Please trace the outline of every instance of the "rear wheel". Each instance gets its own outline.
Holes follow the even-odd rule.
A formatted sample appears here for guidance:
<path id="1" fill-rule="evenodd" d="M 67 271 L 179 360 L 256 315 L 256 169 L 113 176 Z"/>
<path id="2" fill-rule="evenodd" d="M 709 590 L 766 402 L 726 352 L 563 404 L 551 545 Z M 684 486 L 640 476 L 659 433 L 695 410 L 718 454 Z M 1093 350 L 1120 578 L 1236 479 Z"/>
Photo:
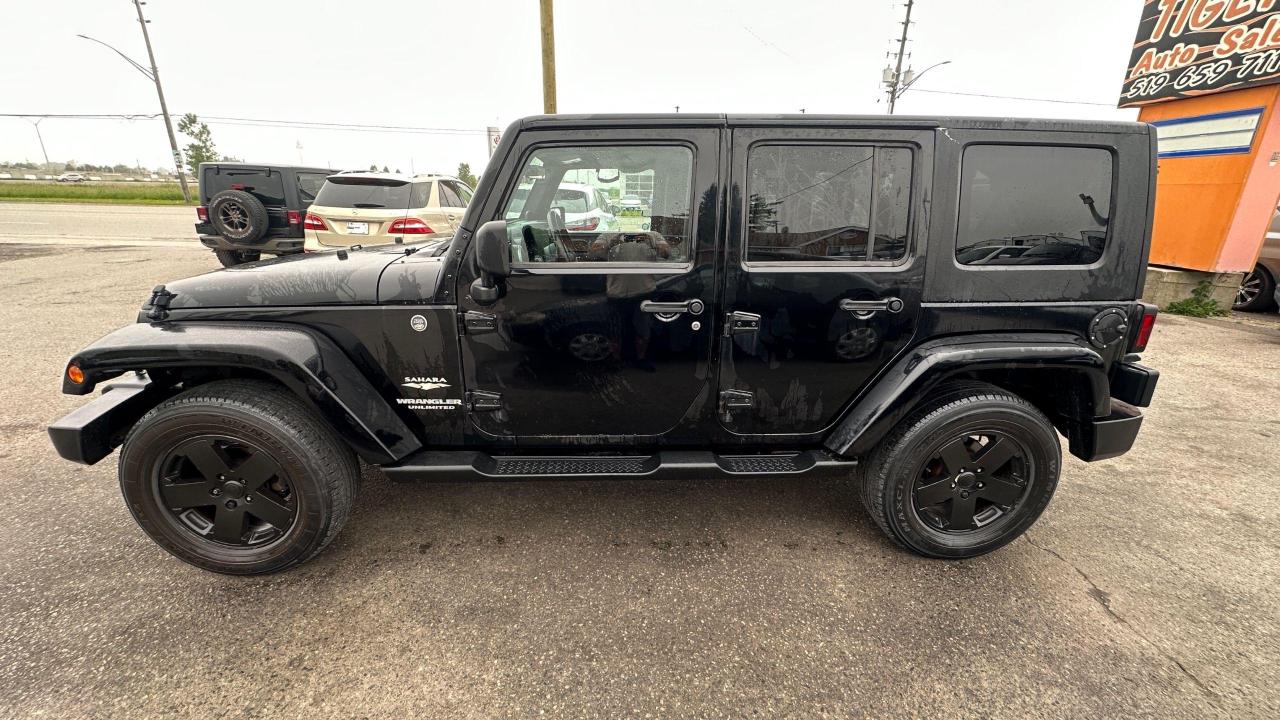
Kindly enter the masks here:
<path id="1" fill-rule="evenodd" d="M 141 528 L 159 545 L 182 560 L 208 571 L 242 575 L 275 572 L 303 562 L 321 551 L 340 530 L 350 512 L 359 472 L 355 457 L 333 432 L 293 395 L 268 383 L 231 379 L 197 387 L 159 405 L 140 420 L 124 442 L 119 465 L 120 483 L 127 505 Z"/>
<path id="2" fill-rule="evenodd" d="M 1261 265 L 1257 265 L 1252 272 L 1245 275 L 1238 290 L 1233 306 L 1234 310 L 1254 312 L 1268 310 L 1274 303 L 1274 296 L 1276 288 L 1276 282 L 1268 270 Z"/>
<path id="3" fill-rule="evenodd" d="M 1048 419 L 1029 403 L 992 385 L 970 383 L 946 389 L 899 425 L 870 458 L 863 482 L 863 501 L 875 521 L 894 541 L 923 556 L 962 559 L 990 552 L 1017 538 L 1034 523 L 1051 499 L 1058 481 L 1061 458 L 1057 434 Z"/>
<path id="4" fill-rule="evenodd" d="M 219 249 L 214 251 L 215 255 L 221 264 L 225 267 L 232 267 L 242 264 L 259 260 L 261 256 L 260 251 L 232 250 L 225 250 Z"/>

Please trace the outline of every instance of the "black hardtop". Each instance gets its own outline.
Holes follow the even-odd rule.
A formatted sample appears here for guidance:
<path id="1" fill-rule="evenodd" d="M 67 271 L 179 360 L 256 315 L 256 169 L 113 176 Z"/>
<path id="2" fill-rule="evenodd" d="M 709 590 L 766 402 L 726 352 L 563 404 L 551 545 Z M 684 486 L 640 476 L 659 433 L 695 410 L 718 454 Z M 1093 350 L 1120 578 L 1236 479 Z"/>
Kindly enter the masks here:
<path id="1" fill-rule="evenodd" d="M 224 170 L 234 170 L 238 171 L 257 170 L 276 172 L 313 172 L 334 174 L 340 171 L 331 168 L 295 165 L 266 163 L 226 162 L 220 162 L 200 163 L 199 171 L 202 175 L 209 171 L 220 172 Z"/>
<path id="2" fill-rule="evenodd" d="M 799 114 L 726 114 L 662 113 L 658 114 L 578 114 L 529 116 L 513 122 L 512 129 L 519 130 L 617 128 L 672 127 L 767 127 L 790 126 L 806 128 L 839 127 L 949 129 L 1073 132 L 1119 134 L 1150 134 L 1150 124 L 1138 122 L 1002 117 Z"/>

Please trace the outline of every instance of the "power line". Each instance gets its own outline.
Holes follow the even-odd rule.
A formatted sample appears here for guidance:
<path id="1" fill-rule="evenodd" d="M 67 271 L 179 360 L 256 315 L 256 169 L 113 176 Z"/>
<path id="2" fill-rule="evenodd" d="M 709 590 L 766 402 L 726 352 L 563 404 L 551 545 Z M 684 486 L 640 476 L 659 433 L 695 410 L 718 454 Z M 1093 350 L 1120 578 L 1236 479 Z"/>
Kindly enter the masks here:
<path id="1" fill-rule="evenodd" d="M 431 134 L 486 134 L 486 130 L 478 129 L 408 126 L 288 120 L 200 115 L 200 120 L 213 124 L 261 127 L 350 131 Z M 136 114 L 91 113 L 75 114 L 37 113 L 0 113 L 1 117 L 72 119 L 97 120 L 129 120 L 158 118 L 159 114 L 140 113 Z"/>
<path id="2" fill-rule="evenodd" d="M 1038 102 L 1062 104 L 1099 106 L 1115 108 L 1115 103 L 1105 103 L 1029 97 L 1010 96 L 990 94 L 912 88 L 913 92 L 922 93 L 976 97 L 992 99 L 1000 99 L 1020 101 Z"/>

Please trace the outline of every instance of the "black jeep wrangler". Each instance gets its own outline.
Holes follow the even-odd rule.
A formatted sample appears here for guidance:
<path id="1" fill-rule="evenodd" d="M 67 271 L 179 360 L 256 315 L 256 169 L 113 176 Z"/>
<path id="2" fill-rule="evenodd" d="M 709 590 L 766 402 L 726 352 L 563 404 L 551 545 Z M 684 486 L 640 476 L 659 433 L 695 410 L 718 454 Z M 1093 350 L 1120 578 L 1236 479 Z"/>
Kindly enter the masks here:
<path id="1" fill-rule="evenodd" d="M 100 397 L 53 424 L 49 434 L 62 457 L 91 465 L 122 444 L 118 475 L 127 505 L 145 532 L 177 557 L 207 570 L 243 574 L 277 571 L 311 558 L 335 536 L 349 514 L 362 460 L 396 480 L 630 478 L 854 477 L 868 512 L 893 540 L 921 555 L 958 559 L 992 551 L 1024 533 L 1046 507 L 1059 480 L 1061 433 L 1073 455 L 1088 461 L 1109 459 L 1131 448 L 1159 376 L 1137 362 L 1155 321 L 1155 308 L 1141 302 L 1155 187 L 1154 132 L 1145 124 L 999 119 L 697 115 L 557 116 L 519 120 L 504 135 L 456 236 L 445 243 L 397 245 L 285 258 L 157 286 L 133 323 L 77 352 L 67 364 L 62 391 L 83 396 L 113 377 Z M 622 228 L 580 206 L 584 188 L 651 198 L 643 219 Z"/>
<path id="2" fill-rule="evenodd" d="M 327 177 L 336 171 L 320 168 L 224 162 L 199 164 L 199 189 L 201 205 L 197 209 L 196 230 L 202 244 L 213 250 L 220 262 L 227 267 L 258 260 L 263 253 L 281 255 L 303 252 L 305 215 Z"/>

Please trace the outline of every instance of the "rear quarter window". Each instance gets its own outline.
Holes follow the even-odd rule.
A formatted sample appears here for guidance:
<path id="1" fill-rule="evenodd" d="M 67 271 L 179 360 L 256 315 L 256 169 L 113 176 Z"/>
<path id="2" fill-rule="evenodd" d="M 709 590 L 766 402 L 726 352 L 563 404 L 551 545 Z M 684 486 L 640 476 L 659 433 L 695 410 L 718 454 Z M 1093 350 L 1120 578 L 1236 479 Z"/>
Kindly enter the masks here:
<path id="1" fill-rule="evenodd" d="M 1111 220 L 1113 161 L 1110 151 L 1098 148 L 1055 146 L 971 145 L 964 150 L 957 229 L 956 260 L 963 265 L 975 266 L 1090 265 L 1101 259 L 1108 239 Z"/>

